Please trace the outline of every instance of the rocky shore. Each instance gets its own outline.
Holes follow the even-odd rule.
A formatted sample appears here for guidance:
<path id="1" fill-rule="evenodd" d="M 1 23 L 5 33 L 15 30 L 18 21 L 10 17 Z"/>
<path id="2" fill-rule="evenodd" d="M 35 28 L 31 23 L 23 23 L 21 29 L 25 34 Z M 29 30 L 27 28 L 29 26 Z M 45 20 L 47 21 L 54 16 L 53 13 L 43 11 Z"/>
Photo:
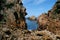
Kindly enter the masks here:
<path id="1" fill-rule="evenodd" d="M 60 33 L 59 32 L 60 30 L 59 31 L 60 21 L 59 21 L 59 17 L 58 16 L 59 16 L 59 11 L 57 11 L 58 13 L 57 14 L 55 10 L 57 10 L 55 7 L 56 7 L 57 5 L 55 4 L 55 5 L 52 10 L 48 12 L 48 14 L 42 14 L 41 16 L 39 16 L 39 18 L 38 18 L 38 24 L 39 24 L 39 26 L 37 30 L 32 30 L 32 31 L 27 30 L 27 24 L 26 24 L 26 20 L 25 17 L 28 14 L 26 13 L 26 8 L 23 6 L 22 0 L 0 0 L 0 40 L 60 40 L 60 35 L 59 35 Z M 55 14 L 56 13 L 57 16 L 55 16 L 55 15 L 53 16 L 53 14 Z M 58 1 L 56 3 L 58 3 L 59 4 L 60 1 Z M 59 8 L 57 6 L 58 10 L 59 10 L 60 7 Z M 56 19 L 55 17 L 57 17 Z M 55 9 L 54 8 L 55 8 Z M 53 17 L 52 16 L 53 16 Z M 33 18 L 34 19 L 34 18 Z M 54 18 L 54 19 L 53 19 Z"/>

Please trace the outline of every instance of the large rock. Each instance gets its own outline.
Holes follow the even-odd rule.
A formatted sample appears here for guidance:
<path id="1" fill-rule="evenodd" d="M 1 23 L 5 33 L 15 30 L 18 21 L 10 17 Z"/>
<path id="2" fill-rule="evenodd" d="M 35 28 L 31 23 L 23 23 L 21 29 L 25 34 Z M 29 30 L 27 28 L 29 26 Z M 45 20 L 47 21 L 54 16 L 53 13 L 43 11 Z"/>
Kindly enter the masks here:
<path id="1" fill-rule="evenodd" d="M 37 20 L 36 19 L 36 17 L 35 16 L 31 16 L 31 17 L 26 18 L 33 21 Z"/>
<path id="2" fill-rule="evenodd" d="M 39 26 L 38 30 L 44 30 L 48 27 L 46 27 L 48 22 L 48 16 L 44 14 L 40 15 L 38 18 L 38 22 Z"/>
<path id="3" fill-rule="evenodd" d="M 38 30 L 45 30 L 45 29 L 49 30 L 49 31 L 54 33 L 58 35 L 60 35 L 60 29 L 59 31 L 60 27 L 60 1 L 57 1 L 53 8 L 50 10 L 49 10 L 47 14 L 43 14 L 38 17 L 38 23 L 39 25 Z"/>
<path id="4" fill-rule="evenodd" d="M 25 19 L 26 14 L 27 16 L 26 9 L 23 5 L 22 1 L 20 0 L 0 0 L 0 12 L 1 16 L 0 14 L 1 18 L 0 19 L 1 19 L 0 23 L 4 24 L 2 25 L 6 24 L 6 26 L 12 28 L 10 27 L 14 28 L 15 27 L 23 29 L 27 29 L 27 28 L 26 24 Z"/>
<path id="5" fill-rule="evenodd" d="M 0 40 L 19 40 L 17 39 L 23 37 L 24 34 L 22 34 L 23 32 L 21 31 L 27 29 L 25 18 L 26 14 L 27 16 L 26 9 L 23 5 L 22 0 L 0 0 L 0 32 L 1 36 L 0 34 Z"/>

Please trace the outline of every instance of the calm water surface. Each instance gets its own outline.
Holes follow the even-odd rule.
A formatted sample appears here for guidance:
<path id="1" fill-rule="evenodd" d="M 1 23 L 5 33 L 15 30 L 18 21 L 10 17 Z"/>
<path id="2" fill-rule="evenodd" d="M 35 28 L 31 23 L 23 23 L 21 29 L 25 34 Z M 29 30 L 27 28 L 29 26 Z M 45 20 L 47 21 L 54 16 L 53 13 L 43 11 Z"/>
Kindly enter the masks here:
<path id="1" fill-rule="evenodd" d="M 28 28 L 26 29 L 31 30 L 36 30 L 38 26 L 37 22 L 36 21 L 32 21 L 28 19 L 26 19 L 26 21 Z"/>

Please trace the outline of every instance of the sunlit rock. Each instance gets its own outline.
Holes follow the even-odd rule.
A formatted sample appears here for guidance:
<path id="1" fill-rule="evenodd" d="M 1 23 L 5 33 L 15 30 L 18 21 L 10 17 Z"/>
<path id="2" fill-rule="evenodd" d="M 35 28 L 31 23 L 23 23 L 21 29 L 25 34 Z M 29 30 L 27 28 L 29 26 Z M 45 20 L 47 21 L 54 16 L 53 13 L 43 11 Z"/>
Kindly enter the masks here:
<path id="1" fill-rule="evenodd" d="M 36 20 L 36 17 L 34 16 L 30 16 L 32 17 L 28 17 L 28 19 L 34 21 L 32 20 Z"/>
<path id="2" fill-rule="evenodd" d="M 60 1 L 57 1 L 51 10 L 48 11 L 48 13 L 40 15 L 38 18 L 38 23 L 39 25 L 38 30 L 45 30 L 46 29 L 55 34 L 60 35 L 60 29 L 59 31 L 60 27 L 60 8 L 59 4 L 60 6 Z"/>

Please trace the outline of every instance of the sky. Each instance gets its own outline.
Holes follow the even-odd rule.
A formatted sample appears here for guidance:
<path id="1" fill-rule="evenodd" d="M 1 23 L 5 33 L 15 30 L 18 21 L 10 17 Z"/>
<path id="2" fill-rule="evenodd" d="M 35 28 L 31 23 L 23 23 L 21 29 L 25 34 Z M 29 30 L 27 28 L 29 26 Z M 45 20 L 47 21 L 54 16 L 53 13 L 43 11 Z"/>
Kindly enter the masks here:
<path id="1" fill-rule="evenodd" d="M 36 16 L 37 17 L 43 13 L 47 13 L 48 11 L 48 10 L 52 9 L 52 8 L 54 5 L 56 1 L 57 0 L 22 0 L 23 4 L 23 5 L 26 9 L 26 11 L 28 15 L 26 17 L 32 16 Z"/>

